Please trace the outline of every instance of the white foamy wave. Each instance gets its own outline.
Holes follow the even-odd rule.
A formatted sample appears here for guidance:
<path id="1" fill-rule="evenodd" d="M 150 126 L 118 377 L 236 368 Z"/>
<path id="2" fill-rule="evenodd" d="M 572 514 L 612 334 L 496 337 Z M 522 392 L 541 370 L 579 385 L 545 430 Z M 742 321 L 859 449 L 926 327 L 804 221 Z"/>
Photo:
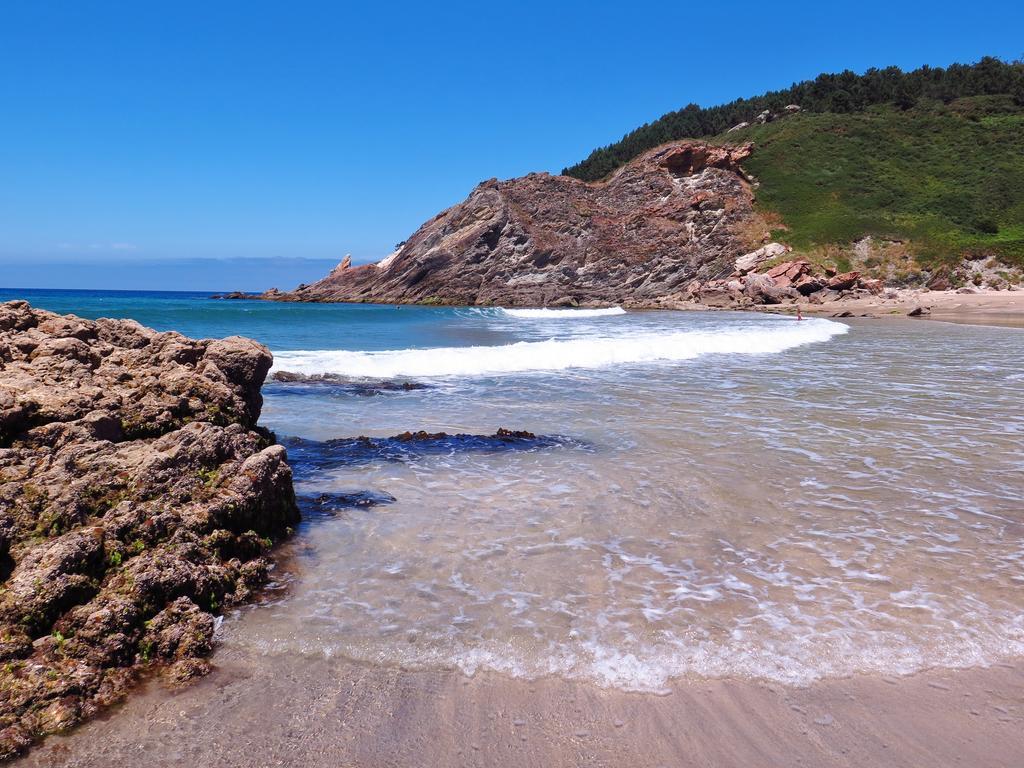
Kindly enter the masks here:
<path id="1" fill-rule="evenodd" d="M 953 637 L 924 647 L 899 633 L 828 633 L 812 636 L 797 636 L 784 643 L 760 641 L 756 638 L 718 643 L 669 637 L 659 644 L 632 644 L 627 649 L 590 640 L 551 644 L 545 648 L 528 650 L 504 641 L 484 641 L 471 646 L 416 631 L 395 636 L 407 638 L 402 642 L 374 640 L 343 640 L 322 634 L 299 640 L 294 634 L 238 637 L 231 641 L 247 644 L 264 654 L 295 654 L 346 658 L 357 662 L 388 665 L 409 670 L 456 669 L 469 676 L 482 672 L 495 672 L 515 678 L 535 680 L 551 676 L 588 682 L 606 688 L 641 693 L 668 694 L 674 681 L 734 678 L 775 682 L 791 686 L 806 686 L 820 680 L 867 674 L 904 676 L 935 668 L 952 669 L 986 667 L 1021 657 L 1024 645 L 1018 628 L 1001 626 L 979 638 Z"/>
<path id="2" fill-rule="evenodd" d="M 564 319 L 577 319 L 623 315 L 627 312 L 621 307 L 616 307 L 592 309 L 550 309 L 546 308 L 532 309 L 512 309 L 500 308 L 501 314 L 522 319 L 559 320 Z"/>
<path id="3" fill-rule="evenodd" d="M 774 354 L 807 344 L 824 341 L 848 331 L 847 325 L 823 319 L 811 319 L 803 322 L 777 322 L 762 327 L 727 330 L 670 332 L 624 336 L 521 342 L 498 346 L 450 347 L 369 352 L 340 350 L 284 351 L 275 353 L 274 369 L 305 374 L 335 374 L 355 377 L 392 378 L 401 376 L 426 377 L 496 375 L 686 360 L 709 354 Z"/>

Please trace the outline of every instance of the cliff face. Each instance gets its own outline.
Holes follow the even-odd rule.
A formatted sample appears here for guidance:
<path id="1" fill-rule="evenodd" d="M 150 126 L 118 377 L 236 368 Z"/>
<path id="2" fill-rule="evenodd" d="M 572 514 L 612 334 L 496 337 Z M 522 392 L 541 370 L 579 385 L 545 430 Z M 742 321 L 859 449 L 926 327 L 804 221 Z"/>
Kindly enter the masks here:
<path id="1" fill-rule="evenodd" d="M 39 735 L 69 727 L 118 698 L 129 688 L 139 668 L 156 663 L 170 680 L 182 681 L 207 670 L 203 658 L 211 650 L 216 614 L 246 597 L 267 577 L 269 545 L 299 519 L 284 449 L 255 426 L 263 402 L 259 391 L 273 359 L 265 347 L 241 337 L 198 341 L 173 333 L 158 333 L 129 320 L 88 320 L 31 309 L 25 302 L 0 303 L 0 760 L 25 748 Z"/>
<path id="2" fill-rule="evenodd" d="M 535 174 L 506 181 L 490 180 L 479 185 L 465 202 L 446 210 L 425 224 L 391 256 L 376 264 L 351 267 L 347 259 L 322 280 L 289 293 L 269 292 L 265 298 L 304 301 L 357 301 L 398 303 L 435 302 L 466 304 L 536 305 L 599 303 L 645 304 L 679 293 L 692 280 L 727 276 L 748 242 L 741 233 L 752 217 L 752 195 L 738 164 L 750 154 L 750 146 L 717 147 L 697 142 L 679 142 L 645 153 L 604 182 L 588 183 L 570 177 Z"/>

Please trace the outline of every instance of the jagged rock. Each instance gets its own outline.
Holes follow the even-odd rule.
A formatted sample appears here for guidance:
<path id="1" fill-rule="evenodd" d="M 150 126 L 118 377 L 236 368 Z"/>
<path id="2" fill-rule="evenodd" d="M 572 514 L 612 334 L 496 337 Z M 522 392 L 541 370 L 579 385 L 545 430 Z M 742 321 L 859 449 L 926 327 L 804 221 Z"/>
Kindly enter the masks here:
<path id="1" fill-rule="evenodd" d="M 775 266 L 768 270 L 765 274 L 774 279 L 776 286 L 782 288 L 788 287 L 795 284 L 802 278 L 811 274 L 811 266 L 809 262 L 802 260 L 784 262 Z"/>
<path id="2" fill-rule="evenodd" d="M 759 248 L 736 259 L 734 264 L 735 272 L 740 275 L 743 275 L 754 270 L 763 263 L 786 253 L 789 249 L 784 245 L 777 243 L 769 243 Z"/>
<path id="3" fill-rule="evenodd" d="M 884 283 L 881 279 L 869 279 L 861 278 L 859 281 L 859 286 L 863 288 L 873 295 L 880 295 L 885 288 Z"/>
<path id="4" fill-rule="evenodd" d="M 377 264 L 336 268 L 325 278 L 301 290 L 264 296 L 269 299 L 308 301 L 361 301 L 523 305 L 544 306 L 568 297 L 577 302 L 650 303 L 659 298 L 680 294 L 686 284 L 730 275 L 737 255 L 746 251 L 748 226 L 753 216 L 751 191 L 739 164 L 751 151 L 750 145 L 720 147 L 698 142 L 676 142 L 645 153 L 600 183 L 587 183 L 571 177 L 534 174 L 508 181 L 486 180 L 467 199 L 426 223 L 391 255 Z"/>
<path id="5" fill-rule="evenodd" d="M 826 287 L 827 283 L 820 278 L 809 274 L 806 274 L 799 277 L 793 284 L 793 288 L 799 293 L 804 296 L 808 296 Z"/>
<path id="6" fill-rule="evenodd" d="M 724 308 L 732 306 L 736 303 L 737 295 L 723 284 L 709 284 L 702 287 L 697 295 L 697 300 L 708 307 Z"/>
<path id="7" fill-rule="evenodd" d="M 916 306 L 907 313 L 909 317 L 918 317 L 930 315 L 931 311 L 929 307 Z"/>
<path id="8" fill-rule="evenodd" d="M 747 275 L 743 292 L 755 303 L 762 304 L 779 304 L 786 296 L 786 292 L 777 286 L 774 279 L 765 274 L 754 274 Z"/>
<path id="9" fill-rule="evenodd" d="M 952 284 L 948 272 L 945 268 L 940 267 L 933 274 L 926 284 L 926 287 L 934 291 L 943 291 L 952 289 Z"/>
<path id="10" fill-rule="evenodd" d="M 259 298 L 259 295 L 247 293 L 239 291 L 234 291 L 224 294 L 214 294 L 209 297 L 212 299 L 239 300 L 240 299 L 250 299 Z"/>
<path id="11" fill-rule="evenodd" d="M 860 272 L 854 271 L 834 275 L 829 277 L 826 284 L 828 289 L 838 291 L 850 290 L 857 285 L 860 278 Z"/>
<path id="12" fill-rule="evenodd" d="M 298 520 L 285 450 L 256 425 L 262 404 L 260 388 L 273 360 L 265 347 L 245 338 L 195 341 L 175 333 L 158 333 L 129 320 L 88 320 L 36 310 L 20 300 L 0 306 L 0 630 L 0 758 L 16 753 L 41 734 L 70 726 L 125 694 L 140 666 L 166 661 L 171 679 L 183 680 L 207 668 L 200 657 L 209 652 L 214 613 L 249 595 L 266 568 L 265 549 Z"/>
<path id="13" fill-rule="evenodd" d="M 727 133 L 735 132 L 743 129 L 749 127 L 750 123 L 746 121 L 743 121 L 732 127 L 727 130 Z"/>

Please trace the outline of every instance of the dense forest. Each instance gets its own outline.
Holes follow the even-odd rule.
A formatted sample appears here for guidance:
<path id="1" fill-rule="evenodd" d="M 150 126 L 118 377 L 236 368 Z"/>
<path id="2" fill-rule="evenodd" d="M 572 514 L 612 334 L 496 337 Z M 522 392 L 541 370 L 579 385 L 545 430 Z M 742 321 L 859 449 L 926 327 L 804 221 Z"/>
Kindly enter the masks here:
<path id="1" fill-rule="evenodd" d="M 804 112 L 842 114 L 860 113 L 876 105 L 890 104 L 901 110 L 908 110 L 926 100 L 948 103 L 964 97 L 1009 95 L 1018 106 L 1024 106 L 1024 61 L 1005 62 L 996 58 L 987 57 L 972 65 L 954 64 L 945 68 L 922 67 L 907 73 L 896 67 L 869 70 L 861 75 L 848 71 L 836 74 L 822 74 L 815 79 L 794 84 L 789 88 L 708 108 L 692 104 L 664 116 L 629 133 L 616 143 L 596 150 L 584 161 L 563 170 L 564 174 L 591 181 L 600 179 L 648 149 L 676 139 L 715 136 L 742 122 L 750 122 L 764 110 L 778 111 L 790 104 L 797 104 Z"/>

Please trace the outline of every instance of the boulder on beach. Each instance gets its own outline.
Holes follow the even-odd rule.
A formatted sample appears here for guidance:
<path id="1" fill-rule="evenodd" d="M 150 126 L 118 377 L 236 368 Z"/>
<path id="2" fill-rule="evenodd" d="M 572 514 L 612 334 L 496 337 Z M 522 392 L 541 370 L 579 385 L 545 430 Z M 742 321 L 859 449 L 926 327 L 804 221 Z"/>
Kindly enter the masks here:
<path id="1" fill-rule="evenodd" d="M 285 450 L 256 425 L 262 405 L 260 389 L 273 360 L 266 347 L 242 337 L 196 341 L 175 333 L 159 333 L 130 320 L 89 320 L 42 311 L 16 300 L 0 305 L 0 622 L 0 758 L 19 752 L 42 734 L 66 728 L 122 697 L 143 667 L 156 666 L 168 681 L 182 682 L 208 669 L 203 659 L 212 649 L 214 620 L 226 607 L 247 599 L 267 577 L 269 548 L 299 520 Z"/>

